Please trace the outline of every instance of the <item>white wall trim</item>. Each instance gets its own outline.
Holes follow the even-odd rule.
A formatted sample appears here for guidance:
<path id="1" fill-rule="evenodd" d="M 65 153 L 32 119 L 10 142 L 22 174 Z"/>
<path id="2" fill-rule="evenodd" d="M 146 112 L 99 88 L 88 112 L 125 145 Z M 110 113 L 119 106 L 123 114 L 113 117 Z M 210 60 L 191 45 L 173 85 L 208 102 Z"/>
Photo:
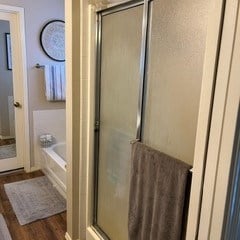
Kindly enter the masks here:
<path id="1" fill-rule="evenodd" d="M 19 12 L 19 18 L 21 25 L 19 36 L 21 40 L 22 57 L 21 61 L 23 80 L 23 90 L 24 94 L 23 96 L 24 116 L 24 121 L 25 127 L 24 125 L 25 135 L 25 147 L 24 162 L 24 168 L 26 172 L 30 171 L 31 164 L 30 159 L 30 142 L 29 123 L 29 114 L 28 95 L 28 91 L 27 72 L 27 63 L 26 50 L 25 31 L 25 22 L 24 11 L 23 7 L 20 14 Z"/>
<path id="2" fill-rule="evenodd" d="M 216 64 L 218 55 L 218 48 L 219 34 L 221 26 L 221 22 L 223 1 L 216 0 L 211 2 L 208 15 L 209 17 L 207 27 L 207 33 L 206 46 L 203 70 L 202 85 L 200 100 L 199 112 L 195 146 L 194 159 L 191 190 L 190 199 L 188 220 L 187 227 L 186 240 L 190 240 L 197 239 L 198 223 L 199 215 L 200 211 L 201 197 L 201 193 L 204 175 L 203 174 L 205 166 L 205 153 L 207 145 L 208 139 L 208 135 L 209 115 L 211 111 L 211 101 L 213 92 L 212 91 L 214 86 L 215 68 Z"/>
<path id="3" fill-rule="evenodd" d="M 80 180 L 81 176 L 80 165 L 80 153 L 81 149 L 80 136 L 81 136 L 80 127 L 82 123 L 82 119 L 80 119 L 80 114 L 82 103 L 80 100 L 81 96 L 81 76 L 80 72 L 81 66 L 81 53 L 79 43 L 80 43 L 81 17 L 82 5 L 83 1 L 65 1 L 65 20 L 66 30 L 65 34 L 66 38 L 65 44 L 66 48 L 66 116 L 66 127 L 67 131 L 66 136 L 67 147 L 66 156 L 68 160 L 67 175 L 67 231 L 69 236 L 74 240 L 79 238 L 80 232 L 80 223 L 79 212 L 81 202 L 80 201 Z"/>
<path id="4" fill-rule="evenodd" d="M 240 70 L 239 66 L 240 62 L 240 20 L 238 16 L 239 12 L 239 0 L 229 0 L 226 4 L 226 8 L 219 65 L 216 89 L 216 96 L 214 106 L 214 113 L 212 123 L 210 139 L 210 144 L 206 169 L 200 225 L 199 232 L 199 239 L 221 239 L 222 230 L 228 186 L 228 181 L 230 170 L 235 133 L 240 95 L 240 83 L 239 78 L 240 74 Z M 237 33 L 236 30 L 236 23 L 237 25 Z"/>
<path id="5" fill-rule="evenodd" d="M 10 13 L 18 13 L 24 11 L 23 8 L 19 7 L 18 7 L 7 5 L 0 4 L 0 9 L 5 12 Z"/>
<path id="6" fill-rule="evenodd" d="M 106 8 L 109 3 L 109 1 L 107 0 L 88 0 L 88 2 L 91 6 L 92 5 L 97 9 L 101 9 Z"/>
<path id="7" fill-rule="evenodd" d="M 96 232 L 93 227 L 89 226 L 87 229 L 87 240 L 106 240 L 103 238 L 98 234 Z"/>
<path id="8" fill-rule="evenodd" d="M 88 99 L 88 114 L 87 118 L 88 126 L 88 132 L 87 145 L 88 149 L 87 162 L 87 176 L 86 183 L 87 187 L 86 192 L 86 206 L 87 214 L 86 212 L 87 229 L 87 233 L 86 240 L 101 240 L 96 233 L 92 228 L 93 208 L 93 189 L 92 191 L 94 185 L 93 181 L 94 167 L 94 131 L 95 101 L 95 80 L 96 74 L 95 76 L 96 70 L 96 8 L 92 6 L 89 6 L 88 11 L 88 70 L 88 81 L 89 83 L 87 96 L 84 97 Z"/>
<path id="9" fill-rule="evenodd" d="M 21 64 L 15 64 L 15 68 L 17 73 L 18 78 L 13 78 L 22 83 L 21 85 L 21 89 L 18 90 L 22 92 L 21 100 L 16 99 L 14 100 L 21 102 L 23 111 L 23 129 L 21 129 L 21 133 L 23 136 L 24 142 L 22 143 L 23 149 L 20 150 L 23 151 L 23 155 L 19 157 L 23 158 L 23 163 L 25 171 L 28 172 L 30 171 L 30 147 L 29 124 L 29 117 L 28 94 L 27 72 L 26 55 L 25 31 L 24 9 L 20 7 L 16 7 L 5 5 L 0 4 L 0 11 L 2 12 L 11 13 L 16 15 L 16 25 L 17 41 L 14 43 L 19 45 L 16 48 L 18 52 L 19 59 L 15 60 L 21 62 Z"/>
<path id="10" fill-rule="evenodd" d="M 30 168 L 30 172 L 32 172 L 36 171 L 41 170 L 41 168 L 37 166 L 32 167 Z"/>
<path id="11" fill-rule="evenodd" d="M 68 233 L 69 232 L 66 232 L 65 237 L 66 240 L 72 240 L 72 239 Z"/>

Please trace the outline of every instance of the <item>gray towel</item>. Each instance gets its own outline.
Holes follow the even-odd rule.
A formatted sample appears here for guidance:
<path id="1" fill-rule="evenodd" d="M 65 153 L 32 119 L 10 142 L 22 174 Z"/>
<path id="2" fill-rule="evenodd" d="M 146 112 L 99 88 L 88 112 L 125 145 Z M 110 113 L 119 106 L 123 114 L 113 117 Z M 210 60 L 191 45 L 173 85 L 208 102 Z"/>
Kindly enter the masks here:
<path id="1" fill-rule="evenodd" d="M 181 236 L 186 187 L 190 166 L 165 154 L 151 148 L 141 143 L 135 143 L 132 147 L 132 165 L 130 191 L 129 212 L 128 224 L 129 232 L 129 240 L 179 240 Z"/>
<path id="2" fill-rule="evenodd" d="M 11 237 L 5 221 L 2 214 L 0 214 L 0 240 L 12 240 L 12 238 Z"/>

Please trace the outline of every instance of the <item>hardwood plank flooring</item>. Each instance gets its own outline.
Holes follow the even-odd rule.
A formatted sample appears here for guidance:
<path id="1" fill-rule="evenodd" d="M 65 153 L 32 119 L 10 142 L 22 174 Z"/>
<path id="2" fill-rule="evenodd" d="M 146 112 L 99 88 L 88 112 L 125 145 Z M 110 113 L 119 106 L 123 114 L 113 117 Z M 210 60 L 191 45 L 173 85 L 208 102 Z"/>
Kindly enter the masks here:
<path id="1" fill-rule="evenodd" d="M 35 172 L 31 173 L 24 173 L 23 171 L 17 172 L 7 175 L 0 175 L 0 213 L 2 213 L 5 219 L 11 235 L 13 240 L 65 240 L 66 224 L 66 212 L 38 221 L 22 226 L 18 222 L 18 221 L 9 201 L 4 189 L 4 184 L 33 178 L 45 175 L 40 171 Z"/>
<path id="2" fill-rule="evenodd" d="M 15 139 L 14 138 L 12 139 L 4 139 L 6 140 L 0 139 L 0 146 L 14 144 L 15 143 Z"/>

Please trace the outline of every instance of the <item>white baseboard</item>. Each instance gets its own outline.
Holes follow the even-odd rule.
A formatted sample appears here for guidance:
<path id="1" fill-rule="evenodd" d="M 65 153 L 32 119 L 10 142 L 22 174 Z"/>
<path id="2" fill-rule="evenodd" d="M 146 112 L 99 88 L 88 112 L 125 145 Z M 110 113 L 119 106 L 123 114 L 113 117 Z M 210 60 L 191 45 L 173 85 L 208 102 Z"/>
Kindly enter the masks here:
<path id="1" fill-rule="evenodd" d="M 68 233 L 66 231 L 65 238 L 67 240 L 72 240 L 72 239 Z M 79 240 L 81 239 L 76 239 Z"/>
<path id="2" fill-rule="evenodd" d="M 30 169 L 30 173 L 31 172 L 37 171 L 42 169 L 41 168 L 37 166 L 33 167 L 31 167 Z"/>
<path id="3" fill-rule="evenodd" d="M 12 139 L 16 137 L 12 136 L 6 136 L 0 135 L 0 139 L 3 140 Z"/>
<path id="4" fill-rule="evenodd" d="M 66 240 L 72 240 L 69 234 L 66 232 L 65 237 Z"/>

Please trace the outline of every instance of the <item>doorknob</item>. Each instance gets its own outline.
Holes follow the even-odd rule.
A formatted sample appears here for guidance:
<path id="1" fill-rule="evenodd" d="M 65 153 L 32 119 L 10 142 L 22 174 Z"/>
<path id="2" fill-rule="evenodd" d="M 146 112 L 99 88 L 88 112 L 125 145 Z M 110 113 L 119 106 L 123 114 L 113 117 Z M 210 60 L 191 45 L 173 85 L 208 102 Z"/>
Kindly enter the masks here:
<path id="1" fill-rule="evenodd" d="M 18 102 L 14 102 L 14 106 L 17 108 L 21 107 L 21 104 Z"/>

